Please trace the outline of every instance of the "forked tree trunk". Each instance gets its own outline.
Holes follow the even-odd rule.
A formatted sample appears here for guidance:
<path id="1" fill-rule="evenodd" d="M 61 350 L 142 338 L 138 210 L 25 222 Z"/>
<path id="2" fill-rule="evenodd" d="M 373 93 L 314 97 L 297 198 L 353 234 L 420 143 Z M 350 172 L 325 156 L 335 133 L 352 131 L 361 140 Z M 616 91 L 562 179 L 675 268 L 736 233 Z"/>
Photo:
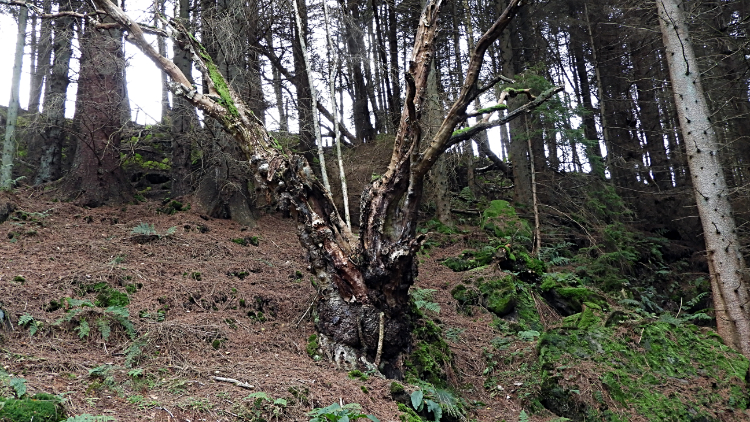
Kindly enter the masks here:
<path id="1" fill-rule="evenodd" d="M 259 187 L 267 189 L 298 221 L 300 241 L 308 253 L 311 269 L 320 287 L 317 306 L 322 344 L 330 358 L 346 366 L 360 365 L 362 361 L 374 361 L 377 350 L 381 314 L 384 321 L 381 371 L 392 377 L 401 375 L 400 356 L 410 345 L 410 311 L 408 291 L 417 273 L 415 257 L 421 241 L 416 235 L 417 212 L 421 201 L 424 178 L 437 159 L 447 148 L 492 125 L 500 125 L 500 121 L 454 133 L 457 124 L 467 119 L 466 107 L 481 93 L 499 80 L 479 88 L 477 82 L 485 51 L 507 26 L 521 2 L 514 0 L 477 44 L 471 55 L 465 83 L 457 99 L 426 148 L 422 146 L 420 122 L 437 27 L 437 17 L 441 0 L 429 0 L 421 18 L 407 76 L 408 90 L 388 170 L 363 195 L 360 235 L 358 240 L 353 236 L 336 209 L 330 194 L 315 176 L 304 157 L 282 150 L 217 71 L 216 67 L 193 38 L 185 37 L 186 45 L 207 82 L 222 99 L 217 101 L 196 91 L 172 62 L 161 56 L 146 41 L 139 26 L 108 0 L 95 0 L 96 4 L 119 22 L 129 33 L 129 39 L 171 76 L 173 93 L 183 96 L 216 120 L 235 138 L 253 166 Z M 557 87 L 508 115 L 513 118 L 539 104 L 563 88 Z"/>
<path id="2" fill-rule="evenodd" d="M 698 66 L 688 30 L 682 0 L 656 0 L 678 117 L 688 153 L 688 162 L 698 209 L 702 224 L 711 274 L 714 305 L 717 310 L 717 325 L 719 333 L 727 344 L 741 351 L 746 357 L 750 358 L 750 293 L 748 289 L 747 270 L 742 256 L 728 190 L 719 156 L 719 147 L 716 135 L 709 118 L 710 114 L 703 90 Z M 722 321 L 721 317 L 726 317 L 729 321 Z"/>

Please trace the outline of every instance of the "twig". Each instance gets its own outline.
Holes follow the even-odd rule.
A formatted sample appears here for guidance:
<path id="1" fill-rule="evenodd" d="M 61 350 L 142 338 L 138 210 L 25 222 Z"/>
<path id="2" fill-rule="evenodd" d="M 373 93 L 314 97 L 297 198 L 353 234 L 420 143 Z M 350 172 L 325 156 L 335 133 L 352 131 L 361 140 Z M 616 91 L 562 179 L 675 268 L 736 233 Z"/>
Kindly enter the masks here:
<path id="1" fill-rule="evenodd" d="M 295 328 L 299 327 L 299 325 L 304 318 L 305 318 L 307 314 L 312 308 L 314 304 L 316 299 L 318 298 L 319 292 L 316 291 L 315 295 L 313 295 L 309 305 L 306 310 L 300 318 L 295 324 Z"/>
<path id="2" fill-rule="evenodd" d="M 248 389 L 252 389 L 256 388 L 254 386 L 240 381 L 232 378 L 217 377 L 213 377 L 214 381 L 226 382 L 231 383 L 239 387 Z"/>
<path id="3" fill-rule="evenodd" d="M 172 419 L 176 419 L 172 413 L 165 407 L 161 406 L 163 407 L 158 407 L 162 410 L 163 410 L 168 413 L 171 418 Z"/>
<path id="4" fill-rule="evenodd" d="M 384 313 L 380 311 L 379 318 L 379 335 L 378 346 L 374 363 L 375 367 L 379 367 L 381 358 L 383 344 L 384 336 Z"/>

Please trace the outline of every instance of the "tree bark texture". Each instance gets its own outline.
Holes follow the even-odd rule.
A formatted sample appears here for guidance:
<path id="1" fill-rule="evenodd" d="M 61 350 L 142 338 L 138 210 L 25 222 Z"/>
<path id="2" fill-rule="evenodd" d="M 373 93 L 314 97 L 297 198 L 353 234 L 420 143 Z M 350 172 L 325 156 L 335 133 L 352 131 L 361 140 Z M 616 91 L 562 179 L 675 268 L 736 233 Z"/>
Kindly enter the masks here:
<path id="1" fill-rule="evenodd" d="M 13 163 L 16 152 L 16 126 L 19 108 L 19 100 L 21 71 L 23 63 L 23 53 L 25 44 L 28 10 L 26 7 L 22 7 L 19 12 L 19 16 L 16 41 L 16 44 L 11 82 L 11 94 L 8 107 L 2 158 L 2 165 L 0 168 L 0 189 L 10 189 L 12 182 L 12 175 Z"/>
<path id="2" fill-rule="evenodd" d="M 750 358 L 750 293 L 748 289 L 747 270 L 740 248 L 728 190 L 719 158 L 719 147 L 702 86 L 700 74 L 685 18 L 682 0 L 657 0 L 659 18 L 679 121 L 687 149 L 689 167 L 705 240 L 714 291 L 714 302 L 718 317 L 725 314 L 729 321 L 721 321 L 717 327 L 727 327 L 720 334 L 727 344 L 741 351 L 746 357 Z"/>
<path id="3" fill-rule="evenodd" d="M 186 38 L 185 46 L 219 99 L 197 92 L 174 64 L 162 56 L 144 39 L 141 29 L 118 8 L 107 0 L 95 0 L 96 4 L 117 20 L 128 32 L 128 39 L 135 44 L 172 78 L 171 88 L 175 94 L 183 96 L 221 124 L 243 150 L 254 170 L 257 186 L 277 200 L 280 208 L 288 210 L 298 221 L 300 241 L 308 253 L 310 268 L 320 287 L 317 301 L 318 319 L 317 328 L 321 335 L 321 343 L 331 359 L 350 367 L 364 360 L 371 362 L 377 354 L 382 312 L 384 337 L 380 370 L 388 376 L 400 376 L 400 356 L 410 345 L 410 307 L 408 293 L 417 273 L 415 256 L 422 240 L 416 236 L 416 219 L 425 176 L 451 142 L 456 125 L 467 118 L 466 108 L 481 91 L 477 82 L 486 49 L 508 25 L 520 2 L 515 0 L 480 40 L 471 54 L 466 78 L 460 94 L 426 148 L 422 148 L 420 121 L 434 45 L 440 0 L 429 1 L 420 20 L 407 76 L 408 89 L 389 168 L 363 195 L 359 240 L 354 237 L 339 214 L 329 193 L 320 182 L 303 156 L 283 150 L 218 72 L 209 55 L 192 39 Z"/>
<path id="4" fill-rule="evenodd" d="M 29 147 L 29 162 L 38 165 L 33 183 L 37 185 L 59 179 L 62 174 L 63 165 L 62 160 L 62 149 L 67 137 L 65 115 L 67 90 L 70 82 L 69 74 L 70 62 L 72 55 L 72 43 L 75 33 L 75 26 L 78 25 L 77 19 L 71 16 L 61 16 L 53 21 L 52 28 L 53 35 L 52 48 L 53 56 L 50 73 L 47 79 L 47 87 L 44 94 L 42 119 L 43 125 L 39 135 L 32 138 Z M 61 5 L 59 11 L 64 12 L 72 11 L 80 5 L 76 0 Z"/>
<path id="5" fill-rule="evenodd" d="M 92 24 L 87 24 L 80 41 L 81 49 L 81 60 L 74 123 L 76 127 L 75 134 L 77 145 L 73 167 L 62 183 L 62 194 L 82 205 L 94 207 L 107 203 L 119 203 L 131 201 L 133 193 L 132 188 L 121 167 L 119 154 L 120 140 L 120 132 L 123 123 L 124 73 L 125 63 L 122 45 L 122 33 L 120 29 L 99 30 Z"/>

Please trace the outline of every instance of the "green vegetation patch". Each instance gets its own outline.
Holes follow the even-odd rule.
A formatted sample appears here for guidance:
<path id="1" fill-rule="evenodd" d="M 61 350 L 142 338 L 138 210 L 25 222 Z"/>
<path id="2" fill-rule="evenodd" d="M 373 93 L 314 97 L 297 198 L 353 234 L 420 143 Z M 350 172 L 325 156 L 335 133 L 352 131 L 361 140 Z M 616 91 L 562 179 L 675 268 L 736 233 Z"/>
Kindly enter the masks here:
<path id="1" fill-rule="evenodd" d="M 511 238 L 520 237 L 530 238 L 532 234 L 529 224 L 518 216 L 515 210 L 507 201 L 501 200 L 493 200 L 487 209 L 482 213 L 481 222 L 481 228 L 490 234 L 498 238 L 509 237 Z"/>
<path id="2" fill-rule="evenodd" d="M 0 421 L 9 422 L 27 422 L 31 421 L 40 422 L 58 422 L 66 419 L 64 408 L 62 406 L 60 398 L 54 395 L 39 393 L 30 398 L 17 399 L 13 398 L 4 398 L 0 397 Z"/>
<path id="3" fill-rule="evenodd" d="M 516 287 L 513 276 L 509 276 L 502 279 L 485 282 L 480 283 L 478 287 L 482 295 L 484 306 L 491 312 L 500 317 L 504 316 L 510 313 L 515 309 L 517 301 Z"/>
<path id="4" fill-rule="evenodd" d="M 444 369 L 448 365 L 452 365 L 452 353 L 447 343 L 442 336 L 442 329 L 434 322 L 426 318 L 421 318 L 417 322 L 414 332 L 415 344 L 411 353 L 405 363 L 406 367 L 406 380 L 411 383 L 415 383 L 421 380 L 439 387 L 446 387 L 447 376 Z"/>
<path id="5" fill-rule="evenodd" d="M 192 208 L 190 204 L 186 204 L 176 200 L 165 199 L 162 203 L 162 207 L 157 208 L 157 213 L 160 213 L 169 215 L 173 215 L 178 212 L 188 211 Z"/>
<path id="6" fill-rule="evenodd" d="M 456 272 L 461 272 L 489 265 L 497 257 L 498 248 L 488 245 L 476 250 L 468 250 L 464 251 L 457 257 L 451 257 L 442 261 L 442 264 Z"/>
<path id="7" fill-rule="evenodd" d="M 691 324 L 673 324 L 662 321 L 642 321 L 609 326 L 604 321 L 611 320 L 596 304 L 584 303 L 583 312 L 565 318 L 564 327 L 544 333 L 539 340 L 539 354 L 546 376 L 540 399 L 547 408 L 559 415 L 578 420 L 632 420 L 636 413 L 653 421 L 725 420 L 724 416 L 747 409 L 749 402 L 746 378 L 750 364 L 747 359 L 724 345 L 714 332 Z"/>

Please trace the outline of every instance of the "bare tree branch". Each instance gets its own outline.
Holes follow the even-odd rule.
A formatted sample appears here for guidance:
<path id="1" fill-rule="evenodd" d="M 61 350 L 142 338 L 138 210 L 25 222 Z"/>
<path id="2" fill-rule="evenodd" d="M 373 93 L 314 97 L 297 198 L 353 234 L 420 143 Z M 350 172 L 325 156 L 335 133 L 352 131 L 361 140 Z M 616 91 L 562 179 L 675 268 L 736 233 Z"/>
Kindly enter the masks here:
<path id="1" fill-rule="evenodd" d="M 543 92 L 531 102 L 525 104 L 510 112 L 505 116 L 496 120 L 479 123 L 471 127 L 455 131 L 446 142 L 446 149 L 463 141 L 470 139 L 480 132 L 509 122 L 524 113 L 532 110 L 548 100 L 565 88 L 561 86 L 556 86 Z"/>

